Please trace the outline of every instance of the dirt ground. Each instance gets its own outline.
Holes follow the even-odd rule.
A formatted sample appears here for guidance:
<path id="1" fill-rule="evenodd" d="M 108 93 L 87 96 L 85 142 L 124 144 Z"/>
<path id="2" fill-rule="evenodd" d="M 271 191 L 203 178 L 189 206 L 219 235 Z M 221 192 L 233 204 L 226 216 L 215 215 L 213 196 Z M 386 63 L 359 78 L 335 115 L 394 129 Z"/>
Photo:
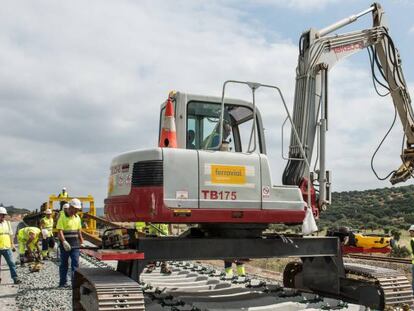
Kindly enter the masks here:
<path id="1" fill-rule="evenodd" d="M 280 282 L 283 280 L 283 271 L 286 264 L 292 261 L 296 261 L 299 259 L 291 258 L 283 258 L 279 259 L 252 259 L 245 263 L 246 274 L 253 275 L 268 279 L 273 280 Z M 207 264 L 215 268 L 220 270 L 224 270 L 224 262 L 221 260 L 201 260 L 197 263 Z M 235 273 L 235 265 L 233 265 L 233 269 Z"/>

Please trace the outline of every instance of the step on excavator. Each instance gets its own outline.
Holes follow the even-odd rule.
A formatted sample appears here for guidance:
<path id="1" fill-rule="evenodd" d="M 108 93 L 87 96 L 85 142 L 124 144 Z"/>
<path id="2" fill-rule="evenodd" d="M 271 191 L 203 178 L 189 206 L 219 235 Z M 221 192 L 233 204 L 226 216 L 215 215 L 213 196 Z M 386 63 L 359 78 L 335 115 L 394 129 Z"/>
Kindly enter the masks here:
<path id="1" fill-rule="evenodd" d="M 84 310 L 104 308 L 120 308 L 119 299 L 132 310 L 141 310 L 145 308 L 139 282 L 141 273 L 148 262 L 185 260 L 299 257 L 302 261 L 288 264 L 284 273 L 284 285 L 377 309 L 413 303 L 413 292 L 407 279 L 397 271 L 344 263 L 340 243 L 337 237 L 314 237 L 308 235 L 317 229 L 315 221 L 331 202 L 331 173 L 326 168 L 326 135 L 328 128 L 328 72 L 341 60 L 366 48 L 369 52 L 374 85 L 384 87 L 390 96 L 403 126 L 405 145 L 401 155 L 402 165 L 392 173 L 391 184 L 407 181 L 413 174 L 414 119 L 409 94 L 401 66 L 401 60 L 384 20 L 384 11 L 377 2 L 367 9 L 320 30 L 311 28 L 300 36 L 293 114 L 289 111 L 281 90 L 277 86 L 253 82 L 230 80 L 224 83 L 221 97 L 204 96 L 175 92 L 170 93 L 160 112 L 160 147 L 123 153 L 112 160 L 109 179 L 108 196 L 104 203 L 107 220 L 117 222 L 142 222 L 176 224 L 196 224 L 179 236 L 169 237 L 137 236 L 135 230 L 125 229 L 119 238 L 123 243 L 110 244 L 104 234 L 100 248 L 87 252 L 101 260 L 110 259 L 119 261 L 115 272 L 101 269 L 80 269 L 76 271 L 73 292 L 73 310 Z M 266 88 L 275 94 L 274 108 L 287 114 L 283 126 L 290 123 L 291 133 L 287 164 L 282 177 L 282 184 L 274 186 L 267 156 L 263 122 L 256 101 L 256 92 Z M 270 224 L 303 225 L 303 235 L 290 236 L 265 232 Z M 372 16 L 373 26 L 367 29 L 341 34 L 332 34 L 368 14 Z M 249 88 L 252 94 L 251 101 L 226 98 L 226 88 L 232 84 Z M 311 169 L 312 156 L 315 148 L 317 152 L 315 170 Z M 171 126 L 171 110 L 175 120 Z"/>

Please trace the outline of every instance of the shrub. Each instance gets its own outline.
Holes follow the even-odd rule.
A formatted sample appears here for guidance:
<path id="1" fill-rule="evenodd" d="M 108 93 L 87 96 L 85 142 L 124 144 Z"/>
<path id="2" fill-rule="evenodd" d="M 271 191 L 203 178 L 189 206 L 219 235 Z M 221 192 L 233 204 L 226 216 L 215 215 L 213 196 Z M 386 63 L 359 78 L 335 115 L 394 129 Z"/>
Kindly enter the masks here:
<path id="1" fill-rule="evenodd" d="M 392 248 L 391 255 L 393 257 L 397 257 L 401 258 L 410 256 L 411 254 L 407 247 L 403 246 L 402 246 L 397 245 Z"/>

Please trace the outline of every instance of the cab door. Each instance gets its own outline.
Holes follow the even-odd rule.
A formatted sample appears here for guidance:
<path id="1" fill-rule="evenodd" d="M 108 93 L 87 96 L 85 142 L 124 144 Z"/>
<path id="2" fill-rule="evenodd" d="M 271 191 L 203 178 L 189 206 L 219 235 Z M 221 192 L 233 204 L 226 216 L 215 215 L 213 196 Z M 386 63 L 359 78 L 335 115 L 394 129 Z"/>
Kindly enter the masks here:
<path id="1" fill-rule="evenodd" d="M 260 150 L 259 139 L 256 140 L 257 144 L 256 152 L 247 153 L 249 139 L 253 122 L 253 112 L 251 108 L 245 105 L 229 104 L 225 105 L 222 139 L 222 143 L 220 147 L 219 120 L 221 104 L 213 102 L 192 101 L 187 104 L 187 149 L 198 149 L 199 177 L 199 208 L 226 208 L 261 209 L 261 189 L 260 166 Z"/>

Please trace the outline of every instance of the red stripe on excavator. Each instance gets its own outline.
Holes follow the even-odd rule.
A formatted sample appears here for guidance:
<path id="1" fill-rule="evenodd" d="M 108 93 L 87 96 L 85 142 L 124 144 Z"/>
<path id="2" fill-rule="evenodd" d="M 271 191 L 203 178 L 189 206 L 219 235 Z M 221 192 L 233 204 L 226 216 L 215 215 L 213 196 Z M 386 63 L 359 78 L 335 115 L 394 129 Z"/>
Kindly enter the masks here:
<path id="1" fill-rule="evenodd" d="M 282 210 L 246 209 L 241 208 L 233 209 L 224 209 L 188 208 L 182 209 L 186 211 L 191 210 L 191 213 L 174 213 L 179 208 L 170 208 L 164 205 L 163 196 L 163 187 L 132 187 L 131 191 L 129 195 L 117 196 L 105 199 L 105 214 L 109 221 L 128 222 L 137 221 L 169 223 L 270 223 L 287 223 L 291 224 L 296 223 L 302 223 L 305 216 L 305 211 Z"/>

